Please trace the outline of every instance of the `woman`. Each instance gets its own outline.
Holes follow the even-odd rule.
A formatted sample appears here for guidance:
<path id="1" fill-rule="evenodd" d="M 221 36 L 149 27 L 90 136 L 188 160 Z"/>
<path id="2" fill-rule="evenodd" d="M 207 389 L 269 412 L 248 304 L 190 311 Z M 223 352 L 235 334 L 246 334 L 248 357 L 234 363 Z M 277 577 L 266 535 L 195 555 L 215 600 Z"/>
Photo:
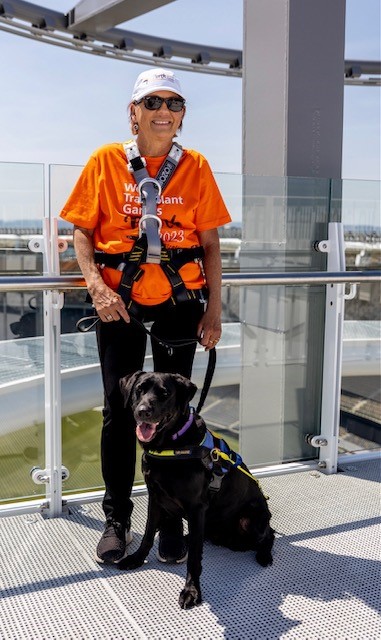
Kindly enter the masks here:
<path id="1" fill-rule="evenodd" d="M 128 408 L 124 408 L 119 387 L 119 379 L 143 368 L 147 335 L 138 324 L 131 321 L 131 315 L 142 322 L 152 321 L 151 333 L 164 340 L 197 339 L 208 350 L 218 342 L 221 334 L 221 263 L 217 227 L 231 221 L 205 157 L 195 151 L 173 147 L 173 140 L 181 128 L 186 109 L 184 96 L 179 81 L 172 71 L 154 68 L 140 74 L 135 84 L 129 108 L 131 127 L 136 144 L 113 143 L 103 146 L 91 156 L 60 216 L 74 224 L 74 245 L 78 262 L 100 321 L 97 325 L 97 339 L 104 391 L 104 416 L 101 443 L 102 472 L 105 484 L 103 507 L 106 519 L 105 529 L 97 548 L 97 561 L 102 562 L 117 562 L 125 555 L 126 545 L 131 541 L 130 522 L 133 505 L 130 496 L 134 478 L 136 448 L 134 423 Z M 196 346 L 195 342 L 169 350 L 152 339 L 154 370 L 178 373 L 190 378 Z M 162 562 L 182 562 L 187 553 L 181 522 L 169 519 L 161 523 L 158 556 Z M 147 262 L 148 224 L 160 229 L 161 244 L 167 252 L 165 260 L 177 261 L 174 268 L 169 270 L 162 255 L 161 263 Z M 140 198 L 138 186 L 142 174 L 157 178 L 163 190 L 154 185 L 156 203 L 143 188 Z M 173 148 L 177 154 L 177 167 L 167 183 L 166 156 Z M 157 210 L 142 222 L 146 197 Z M 132 247 L 140 252 L 142 258 L 137 267 L 130 259 Z M 139 173 L 134 156 L 140 156 Z M 167 275 L 176 272 L 175 281 Z M 198 257 L 203 250 L 202 265 Z"/>

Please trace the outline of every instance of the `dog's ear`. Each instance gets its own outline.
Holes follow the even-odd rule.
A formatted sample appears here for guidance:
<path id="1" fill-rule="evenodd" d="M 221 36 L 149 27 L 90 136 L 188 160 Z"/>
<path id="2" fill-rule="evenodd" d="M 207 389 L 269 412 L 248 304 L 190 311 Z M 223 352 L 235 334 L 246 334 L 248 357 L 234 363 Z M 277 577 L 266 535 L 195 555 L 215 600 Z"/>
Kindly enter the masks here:
<path id="1" fill-rule="evenodd" d="M 124 377 L 120 379 L 119 384 L 120 388 L 124 401 L 124 406 L 127 406 L 131 396 L 132 391 L 135 385 L 139 379 L 145 372 L 141 371 L 137 371 L 132 374 L 129 374 Z"/>
<path id="2" fill-rule="evenodd" d="M 194 396 L 197 390 L 197 386 L 187 378 L 179 374 L 174 374 L 174 379 L 176 384 L 177 390 L 177 395 L 178 399 L 181 404 L 184 411 L 190 401 Z"/>

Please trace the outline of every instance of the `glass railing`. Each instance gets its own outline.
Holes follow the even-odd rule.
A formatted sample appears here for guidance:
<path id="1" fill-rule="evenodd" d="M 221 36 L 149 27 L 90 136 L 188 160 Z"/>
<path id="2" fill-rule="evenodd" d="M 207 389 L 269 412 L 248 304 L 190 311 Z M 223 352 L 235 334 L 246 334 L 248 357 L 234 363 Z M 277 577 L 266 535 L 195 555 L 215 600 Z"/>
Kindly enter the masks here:
<path id="1" fill-rule="evenodd" d="M 42 295 L 36 292 L 21 291 L 0 294 L 0 403 L 4 416 L 0 429 L 0 501 L 33 498 L 46 494 L 44 488 L 33 483 L 29 475 L 31 467 L 36 464 L 44 464 L 45 425 L 44 420 L 44 350 L 40 337 L 43 333 Z M 44 269 L 42 254 L 31 251 L 28 245 L 32 236 L 42 233 L 45 205 L 44 166 L 39 164 L 0 163 L 0 275 L 41 275 Z"/>
<path id="2" fill-rule="evenodd" d="M 344 346 L 343 355 L 339 452 L 349 453 L 380 448 L 381 442 L 381 284 L 377 282 L 359 284 L 354 292 L 354 298 L 346 300 L 343 342 Z M 348 270 L 381 270 L 381 249 L 380 182 L 342 181 L 342 213 L 344 226 L 346 265 Z"/>
<path id="3" fill-rule="evenodd" d="M 269 285 L 241 287 L 223 286 L 223 336 L 218 348 L 217 370 L 202 413 L 208 424 L 244 454 L 245 461 L 253 467 L 318 459 L 318 450 L 306 442 L 306 435 L 318 435 L 320 428 L 324 340 L 325 284 Z M 217 174 L 217 179 L 234 221 L 220 230 L 223 272 L 309 273 L 326 271 L 326 254 L 316 251 L 315 243 L 327 238 L 329 222 L 344 220 L 347 268 L 353 270 L 380 269 L 379 192 L 375 183 L 352 183 L 324 180 L 270 178 Z M 0 293 L 0 400 L 3 418 L 0 433 L 0 503 L 43 496 L 45 488 L 33 483 L 29 473 L 34 466 L 45 467 L 43 293 L 23 290 Z M 62 464 L 71 471 L 64 485 L 64 494 L 102 489 L 99 450 L 103 397 L 94 331 L 82 335 L 76 331 L 76 321 L 89 312 L 83 288 L 74 288 L 65 293 L 61 317 L 61 362 Z M 343 376 L 339 452 L 367 450 L 380 445 L 380 366 L 380 283 L 361 284 L 354 299 L 346 302 L 343 343 Z M 47 232 L 46 220 L 55 220 L 79 173 L 81 167 L 51 166 L 48 175 L 49 188 L 45 190 L 43 165 L 0 164 L 0 275 L 42 275 L 49 266 L 32 241 Z M 79 274 L 72 243 L 71 228 L 58 220 L 58 233 L 69 245 L 60 256 L 61 275 Z M 207 363 L 206 355 L 200 348 L 195 359 L 194 380 L 201 388 Z M 135 482 L 141 482 L 139 462 Z M 146 368 L 152 366 L 147 352 Z"/>

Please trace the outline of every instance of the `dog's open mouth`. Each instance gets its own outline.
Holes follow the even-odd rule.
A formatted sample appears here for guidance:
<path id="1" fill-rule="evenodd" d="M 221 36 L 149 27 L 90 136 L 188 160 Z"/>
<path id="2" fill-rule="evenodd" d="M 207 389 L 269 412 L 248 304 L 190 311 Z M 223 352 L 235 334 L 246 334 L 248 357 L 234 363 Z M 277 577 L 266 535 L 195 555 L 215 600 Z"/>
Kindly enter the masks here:
<path id="1" fill-rule="evenodd" d="M 152 423 L 146 422 L 137 423 L 136 430 L 136 434 L 139 441 L 144 442 L 150 442 L 154 438 L 159 422 Z"/>

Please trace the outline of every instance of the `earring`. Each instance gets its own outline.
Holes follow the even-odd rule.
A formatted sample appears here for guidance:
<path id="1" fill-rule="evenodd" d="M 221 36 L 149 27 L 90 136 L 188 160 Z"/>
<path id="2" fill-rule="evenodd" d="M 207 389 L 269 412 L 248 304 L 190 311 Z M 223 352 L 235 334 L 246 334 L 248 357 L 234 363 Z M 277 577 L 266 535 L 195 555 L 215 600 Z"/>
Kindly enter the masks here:
<path id="1" fill-rule="evenodd" d="M 139 130 L 139 126 L 138 123 L 134 123 L 133 125 L 133 129 L 136 134 Z"/>

